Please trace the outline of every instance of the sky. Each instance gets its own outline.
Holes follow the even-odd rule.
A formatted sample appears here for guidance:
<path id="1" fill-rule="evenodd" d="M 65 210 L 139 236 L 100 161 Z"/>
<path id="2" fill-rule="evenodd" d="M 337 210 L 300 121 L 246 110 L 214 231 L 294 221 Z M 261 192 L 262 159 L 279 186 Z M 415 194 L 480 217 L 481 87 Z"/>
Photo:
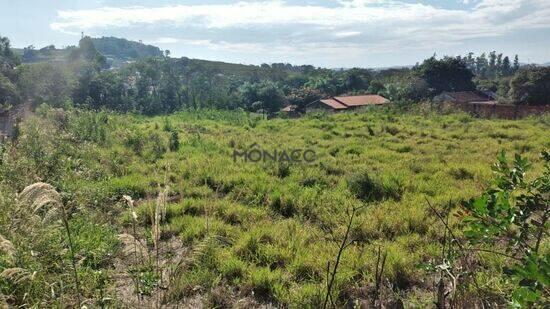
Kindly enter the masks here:
<path id="1" fill-rule="evenodd" d="M 152 44 L 171 51 L 172 57 L 185 57 L 249 64 L 282 62 L 334 68 L 347 67 L 381 67 L 411 65 L 433 55 L 464 55 L 471 51 L 477 54 L 494 50 L 511 56 L 518 54 L 522 63 L 550 63 L 550 0 L 429 0 L 421 1 L 399 0 L 312 0 L 308 1 L 282 0 L 248 1 L 243 0 L 229 1 L 207 0 L 200 1 L 146 0 L 136 1 L 88 0 L 84 1 L 50 0 L 0 0 L 0 36 L 7 36 L 15 48 L 33 45 L 38 48 L 51 44 L 60 47 L 77 44 L 82 32 L 92 37 L 115 36 Z"/>

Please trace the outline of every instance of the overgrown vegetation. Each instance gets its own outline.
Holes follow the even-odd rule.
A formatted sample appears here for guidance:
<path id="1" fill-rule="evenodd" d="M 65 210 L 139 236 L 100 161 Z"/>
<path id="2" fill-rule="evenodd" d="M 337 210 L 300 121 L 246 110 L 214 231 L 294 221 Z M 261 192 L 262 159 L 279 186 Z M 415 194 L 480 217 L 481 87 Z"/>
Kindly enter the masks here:
<path id="1" fill-rule="evenodd" d="M 300 119 L 270 119 L 240 111 L 203 110 L 156 117 L 40 107 L 35 115 L 22 122 L 18 139 L 3 146 L 0 168 L 0 292 L 5 303 L 15 306 L 73 306 L 81 294 L 81 303 L 90 306 L 148 306 L 196 304 L 220 306 L 272 304 L 293 307 L 317 307 L 369 303 L 386 306 L 402 303 L 406 307 L 428 307 L 439 299 L 458 307 L 540 303 L 548 302 L 546 261 L 548 252 L 547 224 L 543 224 L 544 205 L 548 206 L 548 175 L 545 158 L 538 155 L 550 146 L 545 134 L 550 124 L 548 117 L 537 117 L 514 121 L 474 119 L 464 114 L 441 115 L 431 112 L 428 106 L 419 105 L 414 111 L 383 109 L 333 115 L 316 114 Z M 27 186 L 40 181 L 51 184 L 59 194 L 68 216 L 51 224 L 29 224 L 31 212 L 19 212 L 17 195 Z M 314 163 L 245 162 L 232 160 L 232 150 L 245 148 L 256 142 L 264 149 L 313 149 L 318 156 Z M 498 149 L 521 154 L 511 165 L 500 155 L 495 184 L 491 167 Z M 458 240 L 467 251 L 457 247 Z M 486 251 L 502 252 L 511 257 Z"/>

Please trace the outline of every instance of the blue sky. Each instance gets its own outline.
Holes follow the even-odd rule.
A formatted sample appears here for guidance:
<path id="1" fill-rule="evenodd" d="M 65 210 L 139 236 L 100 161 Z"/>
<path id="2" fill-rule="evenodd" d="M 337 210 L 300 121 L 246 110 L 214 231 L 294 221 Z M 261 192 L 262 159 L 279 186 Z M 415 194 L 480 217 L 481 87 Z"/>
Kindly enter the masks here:
<path id="1" fill-rule="evenodd" d="M 542 63 L 550 61 L 550 0 L 431 0 L 421 1 L 399 0 L 334 0 L 312 1 L 278 0 L 252 1 L 176 1 L 162 0 L 122 1 L 100 0 L 74 1 L 24 1 L 0 0 L 0 35 L 9 37 L 13 46 L 22 47 L 32 44 L 36 47 L 54 44 L 58 47 L 77 44 L 81 32 L 91 36 L 114 36 L 143 41 L 170 50 L 173 56 L 178 56 L 252 64 L 283 62 L 330 67 L 376 67 L 413 64 L 435 53 L 439 55 L 452 55 L 465 54 L 470 51 L 478 53 L 494 50 L 510 55 L 519 54 L 522 62 Z"/>

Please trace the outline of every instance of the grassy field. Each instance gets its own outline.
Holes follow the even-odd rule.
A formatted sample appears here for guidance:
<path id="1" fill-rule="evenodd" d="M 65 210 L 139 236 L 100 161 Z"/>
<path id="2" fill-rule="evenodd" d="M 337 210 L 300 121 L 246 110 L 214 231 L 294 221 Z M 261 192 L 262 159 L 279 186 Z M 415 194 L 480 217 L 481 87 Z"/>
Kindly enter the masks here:
<path id="1" fill-rule="evenodd" d="M 449 204 L 453 214 L 462 200 L 477 196 L 491 183 L 491 166 L 499 150 L 504 149 L 510 155 L 519 152 L 534 163 L 528 177 L 542 168 L 538 153 L 550 147 L 548 116 L 513 121 L 476 119 L 464 114 L 439 114 L 417 111 L 376 110 L 330 115 L 318 114 L 299 119 L 267 119 L 246 113 L 213 111 L 184 112 L 164 117 L 147 118 L 142 116 L 43 109 L 22 124 L 18 143 L 2 147 L 0 166 L 0 234 L 13 243 L 14 256 L 0 255 L 0 270 L 17 267 L 29 274 L 18 281 L 0 278 L 0 290 L 8 303 L 49 306 L 74 302 L 74 287 L 71 278 L 71 253 L 63 240 L 63 228 L 36 226 L 37 232 L 20 233 L 13 218 L 17 192 L 37 181 L 47 182 L 57 189 L 70 213 L 70 225 L 81 293 L 90 305 L 134 305 L 141 302 L 214 306 L 253 306 L 263 303 L 300 308 L 321 306 L 325 298 L 328 262 L 334 263 L 348 220 L 348 209 L 361 207 L 351 225 L 350 239 L 356 240 L 343 252 L 331 298 L 337 306 L 368 299 L 374 283 L 379 250 L 387 254 L 382 283 L 386 299 L 401 299 L 406 306 L 432 307 L 437 275 L 422 266 L 440 257 L 444 227 L 427 207 L 429 202 L 442 212 Z M 482 253 L 478 258 L 483 270 L 476 274 L 476 295 L 500 303 L 505 302 L 511 287 L 501 276 L 500 258 Z M 313 150 L 318 158 L 313 162 L 247 162 L 232 157 L 234 150 L 243 151 L 255 143 L 263 150 Z M 123 195 L 134 199 L 136 222 Z M 451 216 L 451 225 L 460 233 L 461 222 Z M 465 297 L 473 293 L 466 284 L 459 293 Z M 144 296 L 138 300 L 135 288 Z"/>

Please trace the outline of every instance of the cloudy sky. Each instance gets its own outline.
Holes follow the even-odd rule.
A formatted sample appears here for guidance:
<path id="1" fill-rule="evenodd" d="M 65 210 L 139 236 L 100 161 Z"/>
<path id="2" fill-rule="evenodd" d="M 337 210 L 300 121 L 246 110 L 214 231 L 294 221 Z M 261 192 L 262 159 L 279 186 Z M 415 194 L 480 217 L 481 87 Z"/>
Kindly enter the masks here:
<path id="1" fill-rule="evenodd" d="M 454 55 L 495 50 L 511 55 L 518 53 L 522 62 L 544 63 L 550 61 L 550 0 L 326 0 L 297 1 L 293 0 L 237 1 L 204 0 L 200 1 L 148 0 L 136 1 L 88 0 L 84 1 L 46 0 L 26 1 L 0 0 L 0 35 L 9 37 L 16 48 L 32 44 L 37 47 L 53 44 L 59 47 L 76 44 L 82 32 L 93 37 L 114 36 L 143 41 L 171 51 L 172 55 L 241 63 L 288 62 L 295 64 L 310 64 L 327 67 L 376 67 L 413 64 L 435 53 L 439 55 Z"/>

